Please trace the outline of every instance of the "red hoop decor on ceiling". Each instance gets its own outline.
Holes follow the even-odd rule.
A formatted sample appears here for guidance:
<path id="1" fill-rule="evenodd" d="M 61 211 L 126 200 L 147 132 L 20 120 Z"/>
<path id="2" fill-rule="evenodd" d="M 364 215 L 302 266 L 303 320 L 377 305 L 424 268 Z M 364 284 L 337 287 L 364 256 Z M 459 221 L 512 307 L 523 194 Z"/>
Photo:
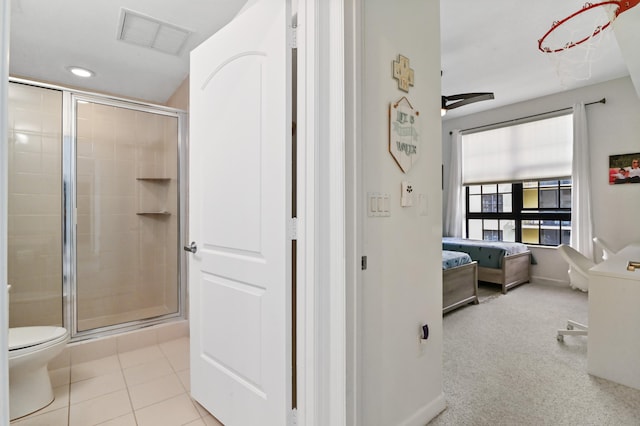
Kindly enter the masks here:
<path id="1" fill-rule="evenodd" d="M 619 1 L 620 5 L 620 9 L 617 11 L 617 15 L 619 15 L 627 10 L 628 10 L 634 7 L 640 3 L 640 0 L 622 0 L 624 1 Z"/>
<path id="2" fill-rule="evenodd" d="M 597 26 L 593 32 L 576 42 L 569 40 L 565 46 L 558 48 L 542 47 L 545 40 L 552 32 L 565 23 L 579 15 L 595 8 L 610 5 L 617 5 L 618 9 L 615 15 L 617 16 L 622 10 L 622 3 L 626 3 L 623 11 L 628 9 L 640 2 L 640 0 L 624 0 L 622 1 L 607 1 L 593 4 L 591 3 L 586 3 L 583 8 L 565 18 L 560 21 L 554 22 L 552 26 L 542 37 L 538 42 L 538 49 L 544 53 L 557 53 L 576 46 L 583 43 L 588 40 L 597 35 L 607 28 L 611 24 L 612 20 L 601 26 Z"/>

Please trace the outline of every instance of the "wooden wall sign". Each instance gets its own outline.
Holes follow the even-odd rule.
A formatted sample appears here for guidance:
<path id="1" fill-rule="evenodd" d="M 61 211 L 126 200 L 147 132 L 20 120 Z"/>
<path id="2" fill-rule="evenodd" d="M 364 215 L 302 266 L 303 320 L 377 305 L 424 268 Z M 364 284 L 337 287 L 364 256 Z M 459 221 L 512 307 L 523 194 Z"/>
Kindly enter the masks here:
<path id="1" fill-rule="evenodd" d="M 392 71 L 393 78 L 398 80 L 398 88 L 406 92 L 409 92 L 409 86 L 414 86 L 414 70 L 410 68 L 409 63 L 409 58 L 402 55 L 398 55 L 398 60 L 392 62 L 393 72 Z"/>
<path id="2" fill-rule="evenodd" d="M 401 99 L 394 103 L 390 104 L 389 111 L 389 151 L 397 163 L 404 173 L 408 172 L 419 157 L 420 151 L 419 111 L 414 110 L 407 98 L 403 96 Z"/>

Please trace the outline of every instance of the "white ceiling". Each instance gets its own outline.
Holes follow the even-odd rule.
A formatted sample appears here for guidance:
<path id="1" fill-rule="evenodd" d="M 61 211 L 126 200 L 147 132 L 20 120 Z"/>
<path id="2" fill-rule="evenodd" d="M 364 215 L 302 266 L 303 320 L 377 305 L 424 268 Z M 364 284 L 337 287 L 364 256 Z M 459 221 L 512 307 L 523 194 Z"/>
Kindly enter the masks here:
<path id="1" fill-rule="evenodd" d="M 448 112 L 444 119 L 451 118 L 535 98 L 562 91 L 622 77 L 629 74 L 610 26 L 601 35 L 602 39 L 597 49 L 599 60 L 592 62 L 591 79 L 579 81 L 574 80 L 562 85 L 549 54 L 538 51 L 538 41 L 551 27 L 554 21 L 560 21 L 583 7 L 585 0 L 492 0 L 488 1 L 466 0 L 441 0 L 441 46 L 442 88 L 443 96 L 469 92 L 495 92 L 495 99 L 464 106 Z M 571 21 L 567 21 L 564 25 L 568 27 Z"/>
<path id="2" fill-rule="evenodd" d="M 189 52 L 232 19 L 248 0 L 26 0 L 11 0 L 10 75 L 97 91 L 159 103 L 164 103 L 189 74 Z M 117 40 L 117 32 L 122 7 L 189 30 L 193 32 L 178 56 L 164 53 Z M 70 74 L 65 67 L 74 65 L 89 68 L 97 74 L 90 79 L 81 79 Z"/>
<path id="3" fill-rule="evenodd" d="M 207 38 L 235 16 L 248 0 L 66 0 L 62 1 L 12 0 L 10 75 L 45 81 L 154 102 L 164 103 L 189 73 L 189 51 Z M 584 1 L 568 0 L 533 0 L 529 1 L 499 0 L 442 0 L 441 4 L 442 90 L 444 95 L 471 92 L 490 91 L 495 93 L 495 99 L 465 106 L 449 112 L 446 119 L 542 96 L 564 90 L 629 75 L 614 38 L 610 36 L 599 49 L 605 53 L 602 60 L 593 64 L 592 78 L 563 88 L 548 55 L 538 51 L 537 42 L 552 24 L 582 7 Z M 116 40 L 116 35 L 122 7 L 194 31 L 180 55 L 174 56 Z M 88 80 L 78 79 L 65 69 L 72 65 L 84 66 L 96 72 L 96 76 Z"/>

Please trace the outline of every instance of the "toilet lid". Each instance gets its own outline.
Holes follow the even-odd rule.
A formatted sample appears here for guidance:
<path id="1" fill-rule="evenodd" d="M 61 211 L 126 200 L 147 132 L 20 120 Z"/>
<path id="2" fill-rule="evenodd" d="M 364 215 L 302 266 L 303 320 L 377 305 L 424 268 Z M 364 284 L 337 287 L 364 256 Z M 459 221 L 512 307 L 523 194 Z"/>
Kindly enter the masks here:
<path id="1" fill-rule="evenodd" d="M 36 345 L 61 338 L 65 336 L 67 332 L 66 328 L 53 326 L 35 326 L 31 327 L 23 327 L 9 328 L 8 341 L 9 350 L 16 350 Z"/>

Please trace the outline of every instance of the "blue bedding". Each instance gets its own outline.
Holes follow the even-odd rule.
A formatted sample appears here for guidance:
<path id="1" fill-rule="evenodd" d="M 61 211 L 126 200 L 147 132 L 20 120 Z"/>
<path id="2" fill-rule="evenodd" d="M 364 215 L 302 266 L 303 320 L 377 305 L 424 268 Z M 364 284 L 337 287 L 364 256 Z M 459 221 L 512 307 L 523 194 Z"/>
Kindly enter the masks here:
<path id="1" fill-rule="evenodd" d="M 479 266 L 498 269 L 502 267 L 502 260 L 504 256 L 512 255 L 529 251 L 528 247 L 525 244 L 499 241 L 486 241 L 447 237 L 443 237 L 442 242 L 442 246 L 443 250 L 467 252 L 473 260 L 477 261 Z"/>
<path id="2" fill-rule="evenodd" d="M 443 270 L 444 270 L 460 266 L 466 264 L 473 262 L 471 258 L 467 253 L 454 251 L 442 250 L 442 266 Z"/>

